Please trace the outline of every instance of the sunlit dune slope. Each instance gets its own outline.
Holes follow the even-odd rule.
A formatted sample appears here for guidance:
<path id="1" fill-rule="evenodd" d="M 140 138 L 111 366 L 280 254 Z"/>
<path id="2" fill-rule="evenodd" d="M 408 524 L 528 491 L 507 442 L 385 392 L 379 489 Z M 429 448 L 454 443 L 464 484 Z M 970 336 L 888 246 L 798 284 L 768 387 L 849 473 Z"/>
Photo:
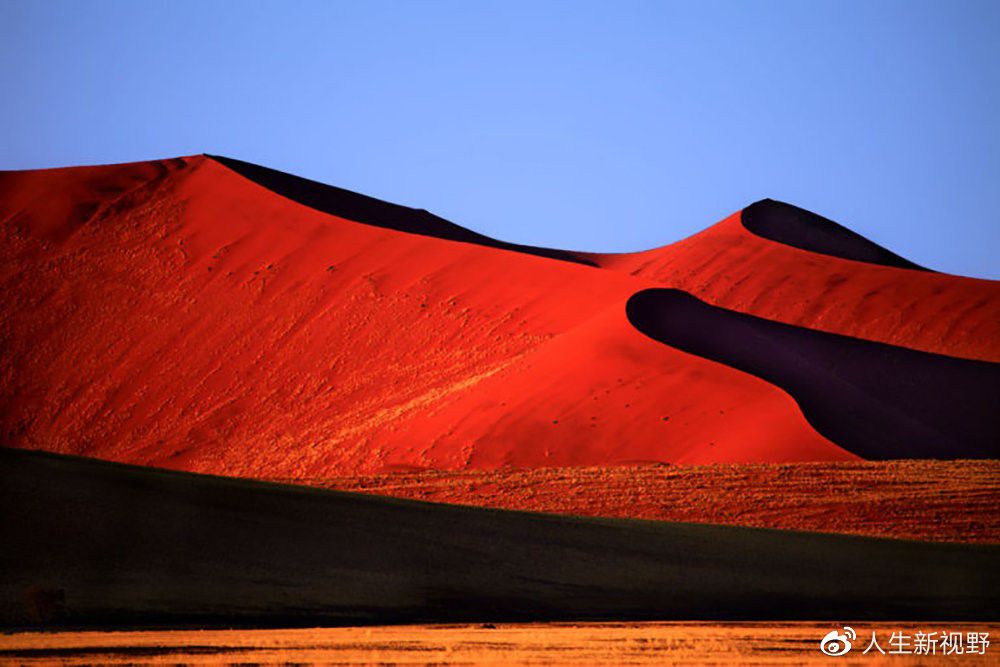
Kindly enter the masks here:
<path id="1" fill-rule="evenodd" d="M 609 256 L 516 246 L 480 235 L 429 214 L 236 161 L 199 156 L 128 165 L 0 173 L 0 240 L 3 244 L 0 321 L 0 439 L 13 446 L 218 474 L 272 477 L 366 473 L 409 468 L 472 469 L 506 466 L 596 466 L 641 461 L 688 463 L 847 460 L 857 455 L 811 428 L 791 395 L 764 379 L 648 338 L 627 321 L 625 304 L 633 294 L 666 283 L 725 306 L 773 319 L 957 356 L 996 358 L 996 283 L 843 259 L 787 245 L 749 233 L 735 217 L 675 245 L 637 255 Z"/>
<path id="2" fill-rule="evenodd" d="M 240 475 L 372 471 L 397 466 L 593 465 L 637 459 L 707 461 L 728 460 L 843 459 L 851 456 L 813 432 L 788 396 L 764 381 L 648 341 L 628 324 L 623 305 L 646 282 L 566 261 L 351 222 L 280 197 L 209 158 L 196 157 L 164 163 L 7 174 L 3 186 L 19 196 L 3 199 L 5 266 L 17 268 L 4 275 L 3 432 L 12 445 L 160 466 Z M 92 213 L 58 227 L 42 207 L 50 187 L 88 205 Z"/>

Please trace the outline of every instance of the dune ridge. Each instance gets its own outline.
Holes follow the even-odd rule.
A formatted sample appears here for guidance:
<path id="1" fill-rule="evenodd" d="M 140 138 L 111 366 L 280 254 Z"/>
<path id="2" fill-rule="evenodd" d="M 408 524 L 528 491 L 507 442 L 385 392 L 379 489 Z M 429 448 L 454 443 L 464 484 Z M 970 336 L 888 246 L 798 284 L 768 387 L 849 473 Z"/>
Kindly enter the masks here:
<path id="1" fill-rule="evenodd" d="M 212 159 L 261 186 L 296 202 L 327 214 L 361 223 L 409 233 L 425 235 L 452 241 L 475 244 L 561 260 L 593 265 L 587 258 L 568 251 L 508 243 L 475 232 L 432 214 L 425 210 L 409 208 L 258 165 L 222 156 L 207 155 Z"/>
<path id="2" fill-rule="evenodd" d="M 891 267 L 924 271 L 930 271 L 900 256 L 833 221 L 801 208 L 782 202 L 765 198 L 744 208 L 741 214 L 741 224 L 753 233 L 776 242 L 813 252 L 855 261 L 876 264 Z"/>

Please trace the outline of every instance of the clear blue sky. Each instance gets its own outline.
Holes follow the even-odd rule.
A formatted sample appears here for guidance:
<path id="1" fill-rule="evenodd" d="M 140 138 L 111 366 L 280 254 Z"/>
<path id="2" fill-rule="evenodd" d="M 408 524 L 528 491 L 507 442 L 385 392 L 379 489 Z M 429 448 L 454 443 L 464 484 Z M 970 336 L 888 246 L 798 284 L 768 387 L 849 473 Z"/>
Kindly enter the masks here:
<path id="1" fill-rule="evenodd" d="M 680 239 L 761 197 L 781 198 L 837 220 L 921 264 L 959 274 L 1000 278 L 1000 217 L 1000 2 L 648 2 L 630 1 L 278 2 L 0 1 L 0 169 L 127 161 L 205 152 L 233 156 L 433 211 L 469 228 L 511 241 L 584 250 L 619 251 L 643 249 Z"/>

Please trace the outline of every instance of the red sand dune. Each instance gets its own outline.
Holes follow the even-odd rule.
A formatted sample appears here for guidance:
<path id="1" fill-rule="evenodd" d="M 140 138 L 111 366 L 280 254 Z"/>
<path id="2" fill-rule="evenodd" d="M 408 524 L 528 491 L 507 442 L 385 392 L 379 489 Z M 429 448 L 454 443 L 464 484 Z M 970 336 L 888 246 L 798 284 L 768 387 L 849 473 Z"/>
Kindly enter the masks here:
<path id="1" fill-rule="evenodd" d="M 1000 362 L 1000 290 L 998 282 L 854 261 L 803 250 L 754 235 L 740 223 L 741 211 L 683 241 L 641 253 L 591 256 L 602 266 L 689 292 L 711 304 L 786 323 L 945 355 Z"/>
<path id="2" fill-rule="evenodd" d="M 813 431 L 791 396 L 762 379 L 648 339 L 628 323 L 623 305 L 634 292 L 664 284 L 690 291 L 711 303 L 789 323 L 930 351 L 978 359 L 1000 360 L 1000 307 L 996 283 L 846 260 L 784 245 L 750 234 L 735 216 L 686 241 L 645 253 L 612 256 L 517 248 L 447 227 L 421 234 L 392 216 L 426 220 L 428 214 L 394 206 L 385 225 L 354 222 L 282 197 L 206 155 L 130 165 L 0 173 L 0 232 L 3 245 L 0 375 L 0 436 L 8 445 L 203 472 L 266 477 L 361 473 L 414 467 L 447 469 L 603 465 L 639 461 L 687 463 L 844 460 L 856 457 Z"/>

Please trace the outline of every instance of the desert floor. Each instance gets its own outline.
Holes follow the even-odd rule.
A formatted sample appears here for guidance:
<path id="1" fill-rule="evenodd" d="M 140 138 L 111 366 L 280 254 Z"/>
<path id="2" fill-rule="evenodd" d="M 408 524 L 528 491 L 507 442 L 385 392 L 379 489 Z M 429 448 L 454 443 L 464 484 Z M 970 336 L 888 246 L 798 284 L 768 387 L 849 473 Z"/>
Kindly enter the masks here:
<path id="1" fill-rule="evenodd" d="M 819 639 L 838 625 L 810 623 L 635 623 L 384 626 L 380 627 L 282 630 L 194 630 L 172 631 L 24 633 L 0 636 L 0 663 L 33 665 L 130 664 L 373 664 L 496 665 L 526 664 L 563 665 L 632 664 L 804 664 L 837 662 L 840 666 L 890 660 L 894 664 L 995 664 L 997 647 L 987 647 L 985 655 L 892 655 L 888 640 L 895 630 L 912 637 L 918 632 L 988 632 L 996 638 L 1000 624 L 854 624 L 858 637 L 850 654 L 830 659 L 819 651 Z M 874 631 L 886 656 L 873 651 L 863 654 Z"/>

